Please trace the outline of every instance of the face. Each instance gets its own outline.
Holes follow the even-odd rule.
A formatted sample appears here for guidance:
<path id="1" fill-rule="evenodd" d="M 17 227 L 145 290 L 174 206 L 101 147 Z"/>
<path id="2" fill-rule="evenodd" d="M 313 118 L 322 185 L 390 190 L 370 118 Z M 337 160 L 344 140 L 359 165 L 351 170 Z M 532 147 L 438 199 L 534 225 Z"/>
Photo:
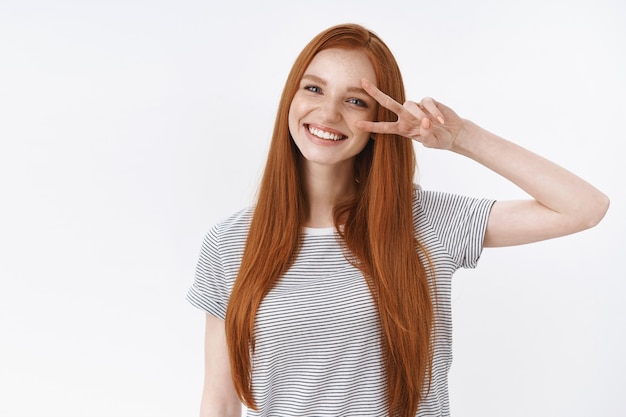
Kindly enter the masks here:
<path id="1" fill-rule="evenodd" d="M 321 51 L 313 59 L 305 71 L 297 91 L 292 101 L 289 112 L 289 129 L 293 139 L 309 166 L 316 165 L 339 166 L 353 163 L 355 157 L 367 145 L 370 134 L 355 128 L 354 123 L 359 120 L 373 120 L 376 110 L 376 101 L 361 88 L 361 79 L 365 78 L 375 83 L 376 78 L 373 66 L 363 51 L 333 48 Z"/>

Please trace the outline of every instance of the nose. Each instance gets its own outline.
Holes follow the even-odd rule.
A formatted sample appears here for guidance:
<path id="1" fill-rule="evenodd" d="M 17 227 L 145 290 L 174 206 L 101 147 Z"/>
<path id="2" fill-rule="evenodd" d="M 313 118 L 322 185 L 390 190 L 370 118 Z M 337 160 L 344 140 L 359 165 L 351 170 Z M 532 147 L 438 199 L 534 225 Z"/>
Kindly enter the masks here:
<path id="1" fill-rule="evenodd" d="M 335 99 L 329 97 L 325 100 L 324 100 L 320 107 L 320 111 L 323 121 L 330 122 L 336 122 L 340 120 L 342 116 L 341 113 L 341 104 Z"/>

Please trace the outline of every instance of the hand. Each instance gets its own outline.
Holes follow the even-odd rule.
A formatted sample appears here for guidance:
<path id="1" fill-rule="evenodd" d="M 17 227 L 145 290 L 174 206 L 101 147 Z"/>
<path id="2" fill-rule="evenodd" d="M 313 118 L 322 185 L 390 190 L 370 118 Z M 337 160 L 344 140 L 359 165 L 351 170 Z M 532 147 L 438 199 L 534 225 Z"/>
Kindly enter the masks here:
<path id="1" fill-rule="evenodd" d="M 376 100 L 379 104 L 395 113 L 398 117 L 396 122 L 380 122 L 360 121 L 356 122 L 356 127 L 361 130 L 376 133 L 397 134 L 417 141 L 430 148 L 445 149 L 452 149 L 458 137 L 465 127 L 465 122 L 453 110 L 431 98 L 426 98 L 419 102 L 407 101 L 402 105 L 381 91 L 369 81 L 364 79 L 362 85 L 366 92 Z"/>

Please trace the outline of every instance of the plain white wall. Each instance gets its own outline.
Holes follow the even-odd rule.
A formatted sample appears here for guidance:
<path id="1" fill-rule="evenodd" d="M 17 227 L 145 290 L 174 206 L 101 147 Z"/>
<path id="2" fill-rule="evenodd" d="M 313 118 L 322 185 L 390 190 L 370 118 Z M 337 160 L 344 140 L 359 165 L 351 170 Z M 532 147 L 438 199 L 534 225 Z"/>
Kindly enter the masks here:
<path id="1" fill-rule="evenodd" d="M 10 417 L 163 417 L 197 415 L 202 378 L 203 314 L 186 303 L 184 295 L 192 280 L 201 240 L 212 224 L 252 201 L 263 164 L 280 92 L 291 64 L 308 39 L 327 27 L 340 22 L 359 22 L 379 33 L 397 55 L 411 99 L 433 96 L 468 118 L 577 172 L 610 195 L 613 204 L 605 220 L 596 228 L 577 235 L 522 247 L 486 250 L 477 270 L 458 272 L 454 288 L 455 359 L 450 384 L 452 412 L 457 416 L 623 416 L 626 412 L 626 324 L 624 254 L 624 143 L 626 50 L 626 7 L 618 0 L 504 2 L 495 0 L 455 1 L 233 1 L 217 3 L 197 0 L 24 1 L 3 1 L 0 14 L 0 415 Z M 423 188 L 503 199 L 524 197 L 521 191 L 474 163 L 448 153 L 417 148 Z"/>

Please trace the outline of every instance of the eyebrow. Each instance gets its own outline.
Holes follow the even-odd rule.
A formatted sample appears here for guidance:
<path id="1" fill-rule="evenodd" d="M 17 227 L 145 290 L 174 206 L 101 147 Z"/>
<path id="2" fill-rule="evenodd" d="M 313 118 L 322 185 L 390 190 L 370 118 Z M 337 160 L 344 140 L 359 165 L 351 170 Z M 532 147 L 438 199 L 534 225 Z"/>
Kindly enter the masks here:
<path id="1" fill-rule="evenodd" d="M 315 75 L 309 74 L 304 74 L 302 78 L 304 81 L 304 79 L 308 79 L 315 82 L 323 85 L 327 85 L 327 82 L 323 79 Z M 349 92 L 362 94 L 368 97 L 370 97 L 369 95 L 363 88 L 359 87 L 348 87 L 347 90 Z"/>

